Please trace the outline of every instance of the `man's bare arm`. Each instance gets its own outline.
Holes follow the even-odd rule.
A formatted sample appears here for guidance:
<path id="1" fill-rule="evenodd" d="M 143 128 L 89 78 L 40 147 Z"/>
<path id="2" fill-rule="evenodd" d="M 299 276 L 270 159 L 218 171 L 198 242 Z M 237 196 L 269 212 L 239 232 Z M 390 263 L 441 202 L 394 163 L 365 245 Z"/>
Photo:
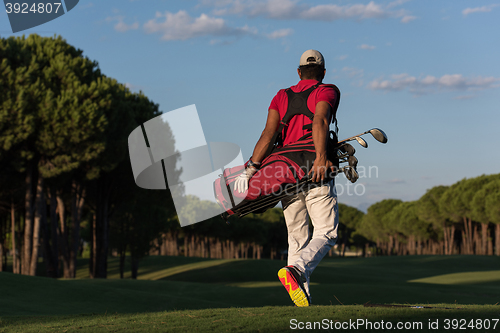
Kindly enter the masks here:
<path id="1" fill-rule="evenodd" d="M 333 163 L 327 159 L 327 143 L 329 131 L 329 125 L 331 118 L 330 106 L 326 101 L 321 101 L 316 104 L 316 108 L 312 126 L 312 135 L 316 153 L 316 159 L 310 173 L 313 173 L 312 181 L 317 182 L 323 180 L 328 169 L 332 168 Z"/>
<path id="2" fill-rule="evenodd" d="M 251 159 L 254 162 L 260 163 L 266 156 L 265 155 L 272 138 L 277 129 L 279 125 L 280 119 L 278 111 L 273 109 L 269 109 L 268 115 L 265 127 L 254 149 Z"/>

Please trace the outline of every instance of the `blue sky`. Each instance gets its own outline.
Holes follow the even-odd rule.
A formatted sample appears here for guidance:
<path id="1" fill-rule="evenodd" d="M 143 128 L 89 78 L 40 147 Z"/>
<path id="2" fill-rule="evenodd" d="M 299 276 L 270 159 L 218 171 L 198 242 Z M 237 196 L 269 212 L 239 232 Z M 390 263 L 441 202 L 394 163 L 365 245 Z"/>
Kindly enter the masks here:
<path id="1" fill-rule="evenodd" d="M 400 1 L 210 0 L 188 1 L 122 0 L 91 1 L 81 0 L 76 8 L 56 20 L 14 35 L 37 33 L 44 36 L 60 35 L 90 58 L 98 61 L 103 73 L 125 83 L 134 91 L 141 90 L 165 112 L 196 103 L 207 141 L 228 141 L 240 145 L 245 159 L 249 157 L 264 125 L 269 104 L 276 91 L 297 83 L 296 69 L 301 53 L 308 49 L 319 49 L 325 57 L 327 72 L 324 82 L 336 84 L 342 92 L 338 116 L 341 139 L 375 127 L 381 127 L 389 137 L 388 144 L 382 145 L 367 137 L 369 148 L 356 147 L 361 168 L 376 167 L 379 174 L 358 180 L 360 196 L 347 194 L 346 179 L 342 176 L 336 180 L 344 193 L 340 195 L 339 202 L 363 208 L 386 197 L 414 201 L 435 185 L 449 185 L 463 178 L 499 172 L 500 161 L 497 128 L 500 123 L 500 4 L 492 0 Z M 6 12 L 0 12 L 0 36 L 7 37 L 12 35 Z"/>

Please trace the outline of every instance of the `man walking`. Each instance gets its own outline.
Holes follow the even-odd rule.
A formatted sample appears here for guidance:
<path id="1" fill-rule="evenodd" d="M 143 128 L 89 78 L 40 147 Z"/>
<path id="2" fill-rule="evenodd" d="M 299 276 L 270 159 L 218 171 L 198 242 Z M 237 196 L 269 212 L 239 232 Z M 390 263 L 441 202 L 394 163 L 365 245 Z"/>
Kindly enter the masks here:
<path id="1" fill-rule="evenodd" d="M 313 165 L 309 171 L 314 185 L 299 193 L 291 195 L 282 200 L 283 210 L 288 232 L 288 265 L 279 270 L 278 276 L 293 302 L 298 306 L 309 306 L 311 302 L 309 287 L 309 277 L 321 260 L 335 243 L 337 238 L 338 218 L 337 198 L 333 180 L 325 180 L 327 172 L 334 168 L 334 164 L 327 157 L 327 142 L 329 135 L 329 125 L 335 118 L 340 95 L 336 86 L 321 84 L 325 74 L 325 62 L 321 53 L 315 50 L 308 50 L 302 54 L 297 71 L 300 78 L 299 83 L 287 89 L 280 90 L 273 99 L 269 107 L 266 125 L 245 170 L 235 183 L 235 189 L 243 193 L 248 187 L 248 180 L 257 172 L 261 162 L 266 156 L 274 134 L 282 123 L 282 146 L 295 143 L 312 130 L 312 137 L 316 154 Z M 295 114 L 286 125 L 282 122 L 287 112 Z M 309 219 L 314 227 L 312 238 L 309 234 Z"/>

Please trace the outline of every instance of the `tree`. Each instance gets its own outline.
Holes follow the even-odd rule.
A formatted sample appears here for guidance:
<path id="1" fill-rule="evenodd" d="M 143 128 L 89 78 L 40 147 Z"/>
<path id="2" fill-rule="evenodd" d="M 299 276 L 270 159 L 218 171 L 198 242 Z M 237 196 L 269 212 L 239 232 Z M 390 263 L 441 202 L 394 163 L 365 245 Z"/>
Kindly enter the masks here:
<path id="1" fill-rule="evenodd" d="M 356 236 L 355 232 L 358 228 L 364 215 L 364 213 L 357 209 L 353 207 L 339 203 L 338 205 L 339 209 L 339 229 L 343 230 L 339 235 L 339 240 L 338 244 L 342 246 L 342 256 L 344 256 L 346 247 L 350 244 L 354 244 L 359 247 L 362 247 L 363 251 L 363 255 L 365 255 L 365 250 L 364 245 L 367 241 L 362 236 L 358 235 Z M 342 229 L 340 228 L 342 225 Z"/>
<path id="2" fill-rule="evenodd" d="M 377 249 L 381 250 L 387 254 L 391 254 L 394 240 L 387 223 L 386 216 L 393 208 L 402 203 L 402 201 L 397 199 L 386 199 L 371 205 L 368 209 L 367 213 L 363 218 L 360 227 L 360 234 L 371 240 L 375 241 L 377 245 Z"/>
<path id="3" fill-rule="evenodd" d="M 31 35 L 27 38 L 10 38 L 2 41 L 5 58 L 2 63 L 2 69 L 6 75 L 1 84 L 8 91 L 2 98 L 2 104 L 0 112 L 4 115 L 0 127 L 6 127 L 0 140 L 3 145 L 2 150 L 19 172 L 25 173 L 25 214 L 24 243 L 22 273 L 35 275 L 39 252 L 40 239 L 43 239 L 45 255 L 51 276 L 57 277 L 57 220 L 55 216 L 56 188 L 65 185 L 60 179 L 71 179 L 74 204 L 70 205 L 72 213 L 72 227 L 70 233 L 73 238 L 71 247 L 63 247 L 69 254 L 63 253 L 63 257 L 69 260 L 65 265 L 65 277 L 74 277 L 75 248 L 79 242 L 79 218 L 83 205 L 83 186 L 73 177 L 61 177 L 77 170 L 83 162 L 90 162 L 103 152 L 102 139 L 104 135 L 106 121 L 103 117 L 103 111 L 109 103 L 102 93 L 105 88 L 96 80 L 100 75 L 97 64 L 82 56 L 82 51 L 74 48 L 61 38 L 43 38 L 37 35 Z M 47 192 L 51 202 L 51 224 L 47 225 L 46 200 Z M 46 181 L 60 177 L 59 181 Z"/>
<path id="4" fill-rule="evenodd" d="M 488 224 L 486 223 L 481 225 L 482 229 L 482 235 L 480 238 L 477 231 L 477 224 L 473 224 L 473 205 L 472 201 L 475 194 L 486 184 L 496 177 L 493 175 L 483 175 L 478 177 L 469 179 L 464 179 L 450 186 L 442 195 L 439 204 L 440 208 L 452 221 L 457 222 L 463 221 L 462 238 L 462 254 L 483 254 L 486 252 L 487 240 L 487 234 Z"/>
<path id="5" fill-rule="evenodd" d="M 478 185 L 473 188 L 474 194 L 471 201 L 471 218 L 475 221 L 481 223 L 482 230 L 481 245 L 481 249 L 480 254 L 486 255 L 487 254 L 492 254 L 493 248 L 488 227 L 490 222 L 485 203 L 487 198 L 494 193 L 495 187 L 488 186 L 489 184 L 500 178 L 499 174 L 495 175 L 478 177 L 476 183 Z"/>
<path id="6" fill-rule="evenodd" d="M 38 163 L 34 148 L 37 130 L 37 109 L 42 97 L 42 84 L 39 73 L 39 66 L 33 56 L 32 48 L 33 40 L 29 43 L 23 39 L 8 38 L 10 39 L 1 39 L 0 54 L 2 61 L 0 69 L 2 73 L 0 77 L 1 96 L 0 117 L 0 160 L 7 161 L 19 172 L 24 173 L 25 183 L 25 220 L 23 249 L 21 253 L 21 273 L 34 275 L 32 262 L 33 250 L 37 255 L 38 247 L 32 244 L 38 237 L 37 233 L 38 229 L 34 225 L 34 218 L 37 176 L 36 169 Z"/>
<path id="7" fill-rule="evenodd" d="M 130 179 L 132 172 L 117 167 L 128 162 L 127 137 L 132 130 L 144 122 L 160 114 L 158 106 L 147 99 L 142 93 L 132 94 L 126 87 L 115 80 L 102 75 L 96 62 L 82 56 L 83 51 L 76 49 L 61 38 L 45 38 L 35 35 L 27 37 L 1 39 L 0 44 L 0 150 L 0 160 L 11 173 L 23 176 L 24 198 L 24 219 L 21 257 L 23 274 L 35 275 L 39 255 L 38 248 L 42 248 L 49 276 L 57 277 L 62 257 L 64 277 L 75 277 L 76 259 L 81 247 L 80 224 L 86 209 L 92 214 L 92 254 L 91 277 L 106 277 L 107 259 L 109 247 L 109 222 L 116 203 L 124 189 L 118 185 L 124 171 Z"/>
<path id="8" fill-rule="evenodd" d="M 485 198 L 484 204 L 487 217 L 489 221 L 495 224 L 495 254 L 500 257 L 500 180 L 496 179 L 491 182 L 483 187 L 484 191 L 489 194 Z"/>
<path id="9" fill-rule="evenodd" d="M 428 190 L 418 201 L 416 207 L 416 213 L 419 219 L 431 223 L 436 230 L 443 234 L 444 244 L 444 254 L 449 255 L 453 254 L 456 250 L 454 239 L 455 227 L 449 220 L 439 203 L 444 192 L 448 190 L 449 186 L 437 186 Z"/>

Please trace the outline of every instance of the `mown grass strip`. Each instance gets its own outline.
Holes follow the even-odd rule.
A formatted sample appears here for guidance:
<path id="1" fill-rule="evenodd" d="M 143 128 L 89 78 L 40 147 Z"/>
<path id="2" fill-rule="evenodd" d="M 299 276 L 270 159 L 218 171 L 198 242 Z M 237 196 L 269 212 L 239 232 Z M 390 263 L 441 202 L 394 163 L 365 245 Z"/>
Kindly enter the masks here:
<path id="1" fill-rule="evenodd" d="M 390 327 L 395 331 L 397 326 L 411 328 L 404 331 L 413 332 L 444 332 L 448 324 L 451 332 L 453 318 L 460 326 L 460 319 L 466 323 L 462 331 L 491 332 L 500 329 L 500 322 L 493 331 L 493 320 L 500 318 L 500 306 L 432 304 L 433 309 L 405 308 L 368 308 L 361 305 L 340 306 L 313 306 L 308 308 L 284 307 L 236 308 L 175 311 L 138 314 L 114 314 L 32 317 L 9 317 L 0 319 L 0 332 L 126 332 L 149 332 L 153 331 L 168 332 L 289 332 L 293 327 L 297 330 L 317 327 L 316 331 L 342 331 L 342 327 L 358 332 L 385 331 Z M 487 318 L 490 322 L 490 329 L 479 328 L 479 321 L 485 323 Z"/>

